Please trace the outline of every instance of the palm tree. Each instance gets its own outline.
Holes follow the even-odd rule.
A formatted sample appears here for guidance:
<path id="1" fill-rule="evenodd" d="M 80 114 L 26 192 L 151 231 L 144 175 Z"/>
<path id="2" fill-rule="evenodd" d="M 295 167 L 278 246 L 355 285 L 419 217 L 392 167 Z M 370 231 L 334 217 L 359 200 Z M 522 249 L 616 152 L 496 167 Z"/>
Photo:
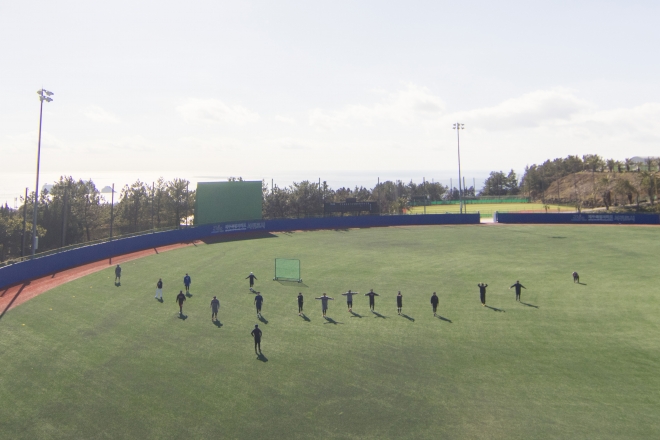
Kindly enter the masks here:
<path id="1" fill-rule="evenodd" d="M 647 157 L 645 160 L 645 162 L 647 166 L 647 171 L 650 172 L 651 172 L 656 163 L 655 159 L 651 157 Z"/>
<path id="2" fill-rule="evenodd" d="M 625 168 L 626 168 L 626 172 L 630 172 L 633 164 L 634 163 L 631 158 L 626 158 L 624 162 Z"/>
<path id="3" fill-rule="evenodd" d="M 635 186 L 630 183 L 630 181 L 624 178 L 619 178 L 616 183 L 614 188 L 615 194 L 627 197 L 630 205 L 632 203 L 633 195 L 638 195 L 638 190 Z"/>
<path id="4" fill-rule="evenodd" d="M 652 206 L 654 203 L 654 198 L 657 193 L 657 179 L 655 174 L 649 171 L 644 171 L 642 174 L 642 186 L 646 191 L 649 196 L 650 201 Z"/>
<path id="5" fill-rule="evenodd" d="M 616 161 L 613 159 L 607 159 L 606 164 L 607 167 L 610 173 L 612 173 L 616 165 Z"/>

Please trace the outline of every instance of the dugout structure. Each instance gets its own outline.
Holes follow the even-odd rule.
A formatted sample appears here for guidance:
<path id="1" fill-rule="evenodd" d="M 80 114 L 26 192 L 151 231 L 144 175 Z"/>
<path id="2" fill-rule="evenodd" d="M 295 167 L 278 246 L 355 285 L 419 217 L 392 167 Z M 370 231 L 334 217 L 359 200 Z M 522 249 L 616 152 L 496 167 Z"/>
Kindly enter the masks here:
<path id="1" fill-rule="evenodd" d="M 275 258 L 275 275 L 274 280 L 278 280 L 302 282 L 301 276 L 300 265 L 300 260 L 296 259 L 287 259 Z"/>
<path id="2" fill-rule="evenodd" d="M 197 184 L 194 222 L 195 226 L 206 224 L 262 219 L 262 210 L 263 198 L 261 181 L 234 181 L 230 182 L 201 182 Z"/>

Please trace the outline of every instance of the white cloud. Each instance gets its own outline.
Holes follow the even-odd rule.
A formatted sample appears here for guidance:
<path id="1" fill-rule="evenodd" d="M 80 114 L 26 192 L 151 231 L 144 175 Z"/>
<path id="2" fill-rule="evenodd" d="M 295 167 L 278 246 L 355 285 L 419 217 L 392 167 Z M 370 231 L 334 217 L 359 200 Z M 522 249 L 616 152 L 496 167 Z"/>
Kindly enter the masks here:
<path id="1" fill-rule="evenodd" d="M 256 123 L 259 119 L 259 114 L 251 111 L 239 105 L 229 105 L 219 100 L 213 99 L 189 99 L 187 102 L 176 108 L 187 124 L 222 124 L 245 125 L 249 123 Z"/>
<path id="2" fill-rule="evenodd" d="M 107 123 L 119 123 L 120 121 L 118 117 L 100 107 L 96 106 L 88 106 L 83 112 L 86 117 L 96 122 Z"/>
<path id="3" fill-rule="evenodd" d="M 452 118 L 465 122 L 473 127 L 492 131 L 534 128 L 549 125 L 572 122 L 576 116 L 593 111 L 594 106 L 588 102 L 577 97 L 566 89 L 554 89 L 550 90 L 540 90 L 528 93 L 518 97 L 507 100 L 495 106 L 456 113 Z"/>
<path id="4" fill-rule="evenodd" d="M 441 98 L 432 94 L 427 88 L 410 84 L 404 89 L 389 93 L 380 93 L 384 96 L 379 102 L 369 105 L 356 104 L 347 106 L 340 110 L 331 111 L 317 108 L 310 111 L 309 116 L 309 124 L 317 128 L 330 129 L 359 125 L 374 126 L 381 122 L 388 123 L 394 122 L 407 127 L 434 120 L 445 113 L 445 105 Z"/>
<path id="5" fill-rule="evenodd" d="M 297 123 L 296 119 L 294 119 L 294 118 L 282 115 L 276 115 L 274 118 L 276 121 L 291 125 L 296 125 Z"/>

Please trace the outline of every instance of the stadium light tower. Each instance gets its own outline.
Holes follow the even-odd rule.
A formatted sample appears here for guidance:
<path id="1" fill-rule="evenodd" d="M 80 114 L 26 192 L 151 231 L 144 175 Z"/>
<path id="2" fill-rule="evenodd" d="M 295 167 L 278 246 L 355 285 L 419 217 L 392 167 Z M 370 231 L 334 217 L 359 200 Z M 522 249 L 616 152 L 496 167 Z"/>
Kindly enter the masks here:
<path id="1" fill-rule="evenodd" d="M 463 203 L 462 192 L 463 192 L 461 184 L 462 180 L 461 179 L 461 172 L 460 149 L 460 130 L 464 129 L 464 124 L 460 123 L 454 123 L 453 127 L 457 132 L 458 156 L 458 160 L 459 182 L 459 211 L 462 215 L 463 211 Z"/>
<path id="2" fill-rule="evenodd" d="M 31 255 L 34 257 L 37 244 L 37 213 L 38 209 L 39 187 L 40 150 L 42 122 L 43 106 L 43 101 L 50 102 L 54 100 L 50 97 L 55 94 L 42 88 L 36 93 L 39 95 L 40 103 L 40 116 L 38 138 L 37 165 L 35 191 L 35 196 L 33 214 L 33 225 L 32 246 Z"/>

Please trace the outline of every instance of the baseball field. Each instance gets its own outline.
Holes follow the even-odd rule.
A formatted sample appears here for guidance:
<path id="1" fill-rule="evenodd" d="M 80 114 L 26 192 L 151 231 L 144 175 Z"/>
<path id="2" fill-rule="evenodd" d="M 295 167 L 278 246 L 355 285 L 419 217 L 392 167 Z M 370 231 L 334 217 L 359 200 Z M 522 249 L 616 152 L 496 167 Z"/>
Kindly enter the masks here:
<path id="1" fill-rule="evenodd" d="M 203 439 L 207 438 L 288 439 L 294 438 L 409 439 L 647 439 L 660 437 L 660 304 L 657 286 L 657 227 L 477 225 L 381 228 L 268 234 L 257 239 L 202 243 L 123 263 L 121 286 L 114 285 L 114 265 L 59 286 L 7 311 L 0 319 L 0 431 L 6 439 Z M 303 284 L 273 281 L 274 258 L 300 258 Z M 373 288 L 377 293 L 375 313 L 369 311 L 367 298 L 359 295 L 350 314 L 341 293 L 349 289 L 364 293 Z M 257 319 L 246 277 L 252 270 L 258 278 L 255 287 L 265 297 L 262 320 Z M 193 283 L 181 316 L 175 300 L 187 272 Z M 263 329 L 262 356 L 256 356 L 250 332 L 256 323 Z M 319 296 L 324 292 L 333 297 L 327 319 L 322 318 Z M 213 294 L 220 299 L 219 323 L 212 322 L 209 305 Z M 433 317 L 429 298 L 435 290 L 440 298 L 439 317 Z M 526 287 L 518 303 L 510 286 L 518 280 Z M 479 282 L 488 283 L 486 308 L 479 302 Z M 305 317 L 298 316 L 296 296 L 301 291 L 305 299 Z M 163 278 L 164 302 L 154 299 L 157 279 Z M 395 296 L 399 289 L 403 295 L 403 315 L 397 315 Z M 571 272 L 579 272 L 581 284 L 572 282 Z"/>
<path id="2" fill-rule="evenodd" d="M 493 212 L 545 212 L 545 205 L 541 203 L 491 203 L 487 204 L 465 204 L 463 208 L 463 212 L 470 213 L 480 213 L 482 217 L 492 217 Z M 423 206 L 418 206 L 412 207 L 409 211 L 410 214 L 432 214 L 459 213 L 460 205 L 455 204 L 453 205 L 432 205 L 426 206 L 426 213 Z M 575 211 L 575 207 L 554 205 L 547 205 L 549 213 L 564 212 L 571 212 Z"/>

